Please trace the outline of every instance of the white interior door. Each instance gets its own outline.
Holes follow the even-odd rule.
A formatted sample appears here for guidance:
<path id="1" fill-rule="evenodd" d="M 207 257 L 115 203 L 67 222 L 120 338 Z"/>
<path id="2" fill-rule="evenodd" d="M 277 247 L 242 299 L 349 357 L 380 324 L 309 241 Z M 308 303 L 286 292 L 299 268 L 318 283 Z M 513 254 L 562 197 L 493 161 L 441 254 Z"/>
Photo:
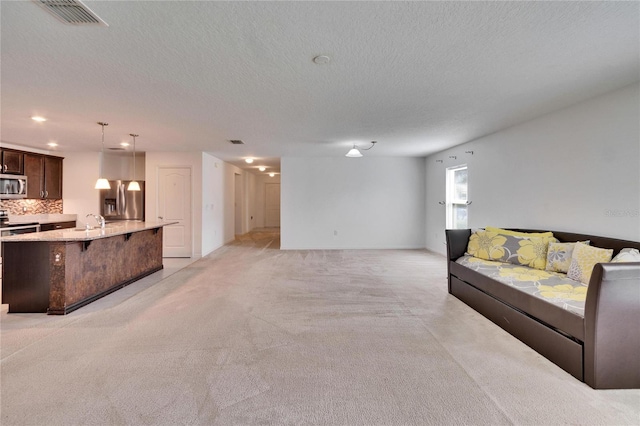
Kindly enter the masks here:
<path id="1" fill-rule="evenodd" d="M 265 186 L 265 198 L 266 202 L 265 213 L 265 227 L 280 227 L 280 183 L 267 183 Z"/>
<path id="2" fill-rule="evenodd" d="M 158 172 L 158 203 L 157 210 L 159 219 L 166 221 L 175 221 L 179 223 L 163 227 L 163 257 L 192 257 L 191 197 L 191 169 L 187 167 L 181 168 L 169 168 L 159 167 Z"/>

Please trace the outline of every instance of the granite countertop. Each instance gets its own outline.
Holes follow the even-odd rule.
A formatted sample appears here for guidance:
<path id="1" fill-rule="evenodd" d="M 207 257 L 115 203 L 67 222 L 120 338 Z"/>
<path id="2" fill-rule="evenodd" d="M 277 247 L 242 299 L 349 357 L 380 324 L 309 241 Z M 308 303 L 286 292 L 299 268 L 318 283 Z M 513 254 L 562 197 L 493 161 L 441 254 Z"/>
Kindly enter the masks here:
<path id="1" fill-rule="evenodd" d="M 9 222 L 14 224 L 19 223 L 32 223 L 36 222 L 40 224 L 44 224 L 62 222 L 77 221 L 77 214 L 43 214 L 21 215 L 17 215 L 9 214 Z"/>
<path id="2" fill-rule="evenodd" d="M 68 242 L 77 241 L 87 241 L 104 238 L 152 229 L 174 224 L 179 222 L 149 222 L 129 221 L 127 222 L 116 222 L 107 224 L 103 230 L 99 228 L 88 230 L 75 228 L 29 233 L 3 237 L 1 238 L 2 242 L 39 242 L 62 241 Z"/>

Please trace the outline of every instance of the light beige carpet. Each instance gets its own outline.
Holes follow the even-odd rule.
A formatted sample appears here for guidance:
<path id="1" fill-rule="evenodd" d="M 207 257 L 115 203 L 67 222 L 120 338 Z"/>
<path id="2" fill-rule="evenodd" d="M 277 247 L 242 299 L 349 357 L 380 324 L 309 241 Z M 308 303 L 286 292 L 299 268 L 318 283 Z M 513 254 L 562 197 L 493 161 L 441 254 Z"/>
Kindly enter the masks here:
<path id="1" fill-rule="evenodd" d="M 423 251 L 400 250 L 352 251 L 280 251 L 277 233 L 262 231 L 227 246 L 156 283 L 135 285 L 64 317 L 2 313 L 1 425 L 167 424 L 268 425 L 586 424 L 640 424 L 640 390 L 596 391 L 579 382 L 447 293 L 445 258 Z"/>

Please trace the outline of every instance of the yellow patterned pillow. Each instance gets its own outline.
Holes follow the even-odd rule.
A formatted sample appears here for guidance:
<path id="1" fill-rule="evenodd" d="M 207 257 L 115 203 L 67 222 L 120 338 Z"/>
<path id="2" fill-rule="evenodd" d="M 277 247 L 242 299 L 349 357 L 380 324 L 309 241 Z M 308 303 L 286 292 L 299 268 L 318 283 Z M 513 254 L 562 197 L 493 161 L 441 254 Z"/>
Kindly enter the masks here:
<path id="1" fill-rule="evenodd" d="M 590 246 L 581 242 L 577 242 L 574 249 L 570 266 L 567 273 L 567 277 L 581 282 L 588 285 L 594 265 L 598 263 L 605 263 L 611 260 L 613 253 L 613 249 L 604 249 Z"/>
<path id="2" fill-rule="evenodd" d="M 547 255 L 549 242 L 549 238 L 539 238 L 533 237 L 531 238 L 515 237 L 508 236 L 507 239 L 513 238 L 518 240 L 519 247 L 516 251 L 517 256 L 511 257 L 507 260 L 510 263 L 522 265 L 542 270 L 545 270 L 547 261 Z"/>
<path id="3" fill-rule="evenodd" d="M 518 265 L 529 266 L 538 269 L 544 270 L 546 265 L 547 251 L 549 240 L 545 238 L 529 238 L 518 236 L 504 235 L 485 230 L 476 232 L 472 234 L 469 240 L 467 251 L 470 255 L 482 259 L 496 261 L 506 262 Z"/>
<path id="4" fill-rule="evenodd" d="M 467 251 L 470 255 L 478 258 L 488 260 L 500 260 L 504 254 L 504 249 L 503 245 L 506 241 L 506 237 L 493 232 L 489 232 L 485 230 L 480 230 L 471 234 L 468 244 Z"/>
<path id="5" fill-rule="evenodd" d="M 551 232 L 538 233 L 534 233 L 514 231 L 488 226 L 485 229 L 488 231 L 503 235 L 507 235 L 525 237 L 534 237 L 549 238 L 553 238 L 553 233 Z"/>

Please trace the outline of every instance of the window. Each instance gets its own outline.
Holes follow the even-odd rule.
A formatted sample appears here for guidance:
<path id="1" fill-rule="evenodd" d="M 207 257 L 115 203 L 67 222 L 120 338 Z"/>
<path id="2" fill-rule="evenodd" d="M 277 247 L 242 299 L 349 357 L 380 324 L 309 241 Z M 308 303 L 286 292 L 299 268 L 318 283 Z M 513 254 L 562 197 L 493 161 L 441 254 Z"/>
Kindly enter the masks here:
<path id="1" fill-rule="evenodd" d="M 468 173 L 466 164 L 461 166 L 451 167 L 446 170 L 446 225 L 447 229 L 464 229 L 468 228 Z"/>

